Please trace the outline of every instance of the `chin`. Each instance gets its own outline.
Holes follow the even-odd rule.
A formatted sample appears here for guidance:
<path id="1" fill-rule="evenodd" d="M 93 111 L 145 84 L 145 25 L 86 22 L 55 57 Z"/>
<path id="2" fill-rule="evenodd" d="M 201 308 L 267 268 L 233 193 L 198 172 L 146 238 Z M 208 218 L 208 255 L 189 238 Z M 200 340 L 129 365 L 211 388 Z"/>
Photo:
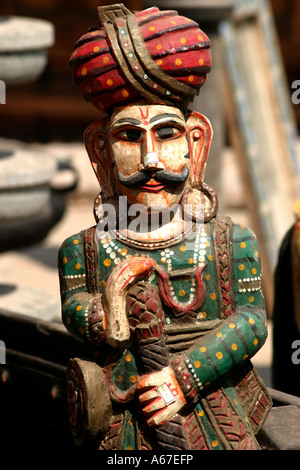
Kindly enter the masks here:
<path id="1" fill-rule="evenodd" d="M 158 212 L 170 209 L 172 206 L 180 203 L 181 197 L 178 197 L 178 195 L 173 195 L 164 191 L 163 192 L 156 194 L 144 192 L 141 195 L 138 202 L 145 206 L 145 210 L 149 212 Z"/>
<path id="2" fill-rule="evenodd" d="M 159 212 L 163 210 L 167 210 L 171 208 L 171 207 L 180 203 L 183 195 L 182 191 L 174 193 L 167 191 L 161 191 L 156 193 L 139 189 L 139 190 L 132 190 L 120 191 L 120 196 L 126 197 L 130 206 L 134 206 L 136 204 L 141 205 L 145 207 L 145 212 Z"/>

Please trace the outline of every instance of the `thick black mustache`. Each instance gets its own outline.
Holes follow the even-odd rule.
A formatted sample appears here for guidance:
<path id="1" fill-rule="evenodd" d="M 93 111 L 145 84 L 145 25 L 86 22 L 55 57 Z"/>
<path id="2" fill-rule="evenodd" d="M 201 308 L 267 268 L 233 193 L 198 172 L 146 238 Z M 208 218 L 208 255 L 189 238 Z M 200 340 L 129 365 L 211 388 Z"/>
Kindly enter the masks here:
<path id="1" fill-rule="evenodd" d="M 178 185 L 183 183 L 188 179 L 189 171 L 186 165 L 184 165 L 181 170 L 178 174 L 165 169 L 156 171 L 154 174 L 150 172 L 146 171 L 139 171 L 129 176 L 124 176 L 119 169 L 117 176 L 120 183 L 125 186 L 130 188 L 139 187 L 144 185 L 152 178 L 158 182 L 168 185 Z"/>

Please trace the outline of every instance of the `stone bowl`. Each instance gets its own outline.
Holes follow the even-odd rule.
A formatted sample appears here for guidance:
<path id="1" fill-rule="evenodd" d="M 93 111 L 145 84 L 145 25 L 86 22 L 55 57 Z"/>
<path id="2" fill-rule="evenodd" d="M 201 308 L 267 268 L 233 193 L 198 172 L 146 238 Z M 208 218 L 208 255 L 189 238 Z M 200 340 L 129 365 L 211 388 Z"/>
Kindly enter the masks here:
<path id="1" fill-rule="evenodd" d="M 54 42 L 54 27 L 50 22 L 43 20 L 33 18 L 19 17 L 14 16 L 4 17 L 0 17 L 0 80 L 4 81 L 6 85 L 16 85 L 34 82 L 42 73 L 46 67 L 48 56 L 48 48 L 52 46 Z"/>
<path id="2" fill-rule="evenodd" d="M 27 219 L 42 212 L 49 201 L 50 197 L 50 184 L 51 180 L 55 174 L 57 166 L 56 162 L 52 157 L 42 154 L 21 148 L 12 149 L 1 147 L 1 138 L 0 141 L 0 224 L 13 220 L 20 219 Z"/>

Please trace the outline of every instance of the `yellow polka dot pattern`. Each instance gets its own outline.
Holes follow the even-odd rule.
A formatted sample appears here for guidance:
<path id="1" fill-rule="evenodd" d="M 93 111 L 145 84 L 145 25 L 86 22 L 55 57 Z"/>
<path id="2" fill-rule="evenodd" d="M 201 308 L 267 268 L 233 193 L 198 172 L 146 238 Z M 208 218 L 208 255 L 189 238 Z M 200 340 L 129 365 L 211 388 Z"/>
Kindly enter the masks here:
<path id="1" fill-rule="evenodd" d="M 188 366 L 195 377 L 199 382 L 196 381 L 201 389 L 211 383 L 230 370 L 233 365 L 241 363 L 255 354 L 264 340 L 266 334 L 264 314 L 260 311 L 251 313 L 240 313 L 233 321 L 229 319 L 222 324 L 214 333 L 214 340 L 212 335 L 204 336 L 202 340 L 203 344 L 194 348 L 192 352 L 188 353 Z"/>

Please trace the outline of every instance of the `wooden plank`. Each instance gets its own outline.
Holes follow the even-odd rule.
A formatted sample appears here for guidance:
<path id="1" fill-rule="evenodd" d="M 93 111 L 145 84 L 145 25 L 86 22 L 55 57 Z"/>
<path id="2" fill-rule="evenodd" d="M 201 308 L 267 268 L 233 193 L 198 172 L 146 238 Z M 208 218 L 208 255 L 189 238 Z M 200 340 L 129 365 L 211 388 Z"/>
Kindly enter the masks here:
<path id="1" fill-rule="evenodd" d="M 272 408 L 262 429 L 259 434 L 259 440 L 264 450 L 300 450 L 300 410 L 299 406 L 293 405 L 287 405 L 278 407 Z"/>
<path id="2" fill-rule="evenodd" d="M 61 381 L 65 382 L 66 365 L 58 364 L 45 359 L 20 352 L 9 349 L 6 349 L 6 363 L 5 370 L 11 365 L 15 368 L 17 367 L 22 369 L 22 374 L 26 375 L 29 371 L 42 376 L 46 376 L 53 379 L 55 381 Z"/>
<path id="3" fill-rule="evenodd" d="M 36 369 L 50 373 L 52 363 L 53 371 L 62 371 L 61 367 L 65 367 L 69 358 L 76 356 L 86 358 L 93 357 L 95 350 L 91 345 L 82 343 L 74 339 L 68 332 L 62 323 L 48 322 L 24 315 L 0 309 L 0 324 L 1 338 L 5 343 L 7 350 L 7 361 L 19 368 L 21 374 L 26 363 L 32 369 L 34 360 L 36 360 Z"/>
<path id="4" fill-rule="evenodd" d="M 236 0 L 235 17 L 221 23 L 220 30 L 224 51 L 224 67 L 228 74 L 229 84 L 227 91 L 231 96 L 230 112 L 236 115 L 228 121 L 231 135 L 239 133 L 239 144 L 236 148 L 243 173 L 248 180 L 246 188 L 253 218 L 260 227 L 258 231 L 262 236 L 262 241 L 269 266 L 268 271 L 272 273 L 276 265 L 279 247 L 284 235 L 294 221 L 293 205 L 300 192 L 300 174 L 297 150 L 297 134 L 295 122 L 291 109 L 291 104 L 281 63 L 268 3 L 264 0 Z M 236 127 L 232 130 L 233 121 Z M 238 141 L 236 137 L 233 146 Z"/>
<path id="5" fill-rule="evenodd" d="M 244 194 L 245 202 L 250 214 L 251 220 L 251 226 L 257 237 L 260 249 L 260 253 L 262 262 L 263 288 L 266 304 L 268 316 L 270 317 L 273 310 L 273 300 L 274 294 L 273 277 L 264 241 L 264 235 L 258 210 L 257 209 L 258 203 L 255 192 L 255 189 L 251 182 L 251 177 L 245 156 L 242 135 L 239 131 L 239 127 L 236 113 L 234 109 L 234 103 L 233 98 L 228 80 L 228 77 L 224 76 L 224 106 L 228 128 L 230 142 L 235 152 L 236 161 L 239 168 L 244 190 Z"/>
<path id="6" fill-rule="evenodd" d="M 300 409 L 300 397 L 289 394 L 273 388 L 268 387 L 268 390 L 272 399 L 274 407 L 275 406 L 294 405 L 299 407 Z"/>

